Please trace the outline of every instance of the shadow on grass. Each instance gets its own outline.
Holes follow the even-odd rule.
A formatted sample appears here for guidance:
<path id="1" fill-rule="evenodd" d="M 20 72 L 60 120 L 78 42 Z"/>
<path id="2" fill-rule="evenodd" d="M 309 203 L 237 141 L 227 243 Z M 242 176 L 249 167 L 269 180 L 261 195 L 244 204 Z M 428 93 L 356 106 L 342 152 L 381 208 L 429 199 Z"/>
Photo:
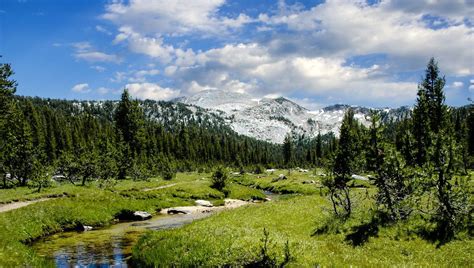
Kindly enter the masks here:
<path id="1" fill-rule="evenodd" d="M 369 238 L 377 236 L 379 229 L 379 224 L 380 224 L 379 220 L 374 217 L 370 222 L 361 224 L 362 225 L 355 226 L 351 228 L 351 233 L 347 234 L 345 240 L 345 241 L 349 242 L 352 246 L 356 247 L 357 246 L 361 246 L 368 242 Z"/>
<path id="2" fill-rule="evenodd" d="M 355 247 L 363 245 L 369 241 L 370 237 L 376 237 L 378 234 L 380 226 L 385 226 L 391 222 L 387 215 L 382 213 L 377 213 L 372 216 L 369 222 L 364 222 L 354 226 L 350 227 L 350 231 L 345 237 L 345 241 Z M 343 233 L 347 227 L 347 219 L 344 219 L 331 217 L 327 218 L 325 223 L 315 229 L 311 236 L 326 234 L 332 234 Z"/>

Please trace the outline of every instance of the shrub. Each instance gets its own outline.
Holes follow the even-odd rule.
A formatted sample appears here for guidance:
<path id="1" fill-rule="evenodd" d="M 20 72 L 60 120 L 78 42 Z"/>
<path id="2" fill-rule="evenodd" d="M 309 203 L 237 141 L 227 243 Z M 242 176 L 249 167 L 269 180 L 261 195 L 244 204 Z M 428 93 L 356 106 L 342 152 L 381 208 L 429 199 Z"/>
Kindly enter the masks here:
<path id="1" fill-rule="evenodd" d="M 164 180 L 169 180 L 173 179 L 176 175 L 176 171 L 168 160 L 164 161 L 162 166 L 161 175 Z"/>
<path id="2" fill-rule="evenodd" d="M 222 191 L 226 185 L 226 180 L 227 182 L 228 176 L 227 171 L 221 166 L 216 169 L 212 176 L 212 183 L 211 187 L 220 191 Z"/>
<path id="3" fill-rule="evenodd" d="M 265 172 L 265 168 L 261 165 L 257 165 L 255 168 L 254 173 L 257 174 L 261 174 Z"/>

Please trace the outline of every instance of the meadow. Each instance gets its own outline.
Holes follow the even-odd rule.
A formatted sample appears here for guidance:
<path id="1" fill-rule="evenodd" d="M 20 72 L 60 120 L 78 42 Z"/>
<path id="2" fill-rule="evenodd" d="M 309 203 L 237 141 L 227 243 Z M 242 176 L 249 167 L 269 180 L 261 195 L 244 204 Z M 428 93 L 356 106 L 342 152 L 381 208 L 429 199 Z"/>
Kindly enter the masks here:
<path id="1" fill-rule="evenodd" d="M 0 199 L 2 203 L 6 203 L 50 197 L 51 199 L 46 201 L 32 204 L 28 206 L 0 213 L 0 267 L 35 266 L 49 266 L 53 264 L 35 254 L 35 252 L 28 246 L 35 241 L 46 236 L 60 232 L 74 230 L 79 226 L 85 225 L 97 228 L 104 228 L 118 221 L 117 217 L 123 211 L 146 211 L 155 215 L 160 209 L 175 206 L 194 205 L 194 200 L 200 199 L 209 200 L 215 205 L 223 205 L 224 193 L 210 188 L 210 174 L 186 173 L 180 173 L 175 179 L 168 181 L 158 178 L 154 178 L 147 181 L 139 181 L 125 180 L 110 182 L 106 185 L 94 182 L 86 186 L 76 186 L 68 183 L 55 185 L 39 193 L 34 189 L 22 187 L 0 191 Z M 261 191 L 243 186 L 230 184 L 228 188 L 228 197 L 245 200 L 262 199 L 266 196 Z M 167 185 L 171 187 L 161 188 Z"/>
<path id="2" fill-rule="evenodd" d="M 4 203 L 50 197 L 49 200 L 6 212 L 0 213 L 0 267 L 30 266 L 37 267 L 55 266 L 53 262 L 38 255 L 31 247 L 32 243 L 53 234 L 73 230 L 82 225 L 104 228 L 118 222 L 118 214 L 128 210 L 139 210 L 155 214 L 161 209 L 176 206 L 194 205 L 196 199 L 210 200 L 214 205 L 223 205 L 224 197 L 259 202 L 255 204 L 220 212 L 210 217 L 199 220 L 180 228 L 148 232 L 143 235 L 133 249 L 130 265 L 141 267 L 164 266 L 223 266 L 268 265 L 296 267 L 305 266 L 344 266 L 349 264 L 357 266 L 472 266 L 474 247 L 471 235 L 466 231 L 459 234 L 456 239 L 440 247 L 419 235 L 418 228 L 426 222 L 416 217 L 398 223 L 376 226 L 372 224 L 375 189 L 366 181 L 351 181 L 351 187 L 355 208 L 353 216 L 344 222 L 334 217 L 326 193 L 321 186 L 321 179 L 325 176 L 320 169 L 307 172 L 278 170 L 261 174 L 247 174 L 231 173 L 225 188 L 221 191 L 211 188 L 211 173 L 180 173 L 172 180 L 153 178 L 147 181 L 119 180 L 106 183 L 93 182 L 85 186 L 78 186 L 67 183 L 58 183 L 37 194 L 34 189 L 22 187 L 0 191 L 0 202 Z M 270 194 L 272 201 L 262 202 L 266 197 L 265 193 Z M 277 180 L 280 174 L 285 175 L 286 179 Z"/>

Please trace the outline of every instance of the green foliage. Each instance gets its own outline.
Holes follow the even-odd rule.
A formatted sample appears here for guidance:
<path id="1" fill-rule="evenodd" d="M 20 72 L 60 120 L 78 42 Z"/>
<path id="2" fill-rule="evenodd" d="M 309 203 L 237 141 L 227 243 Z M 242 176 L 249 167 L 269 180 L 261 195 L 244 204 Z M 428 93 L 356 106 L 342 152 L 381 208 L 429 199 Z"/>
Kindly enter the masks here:
<path id="1" fill-rule="evenodd" d="M 167 159 L 163 161 L 162 166 L 162 172 L 161 170 L 162 178 L 165 180 L 169 180 L 173 179 L 176 175 L 176 171 L 174 167 L 172 165 L 169 160 L 167 160 Z"/>
<path id="2" fill-rule="evenodd" d="M 219 165 L 212 175 L 212 182 L 211 187 L 220 191 L 221 191 L 225 188 L 228 178 L 228 173 L 226 169 L 224 167 L 220 166 Z"/>
<path id="3" fill-rule="evenodd" d="M 284 162 L 286 167 L 291 167 L 293 164 L 294 158 L 294 154 L 293 141 L 291 135 L 292 134 L 287 134 L 285 137 L 283 145 L 283 150 Z"/>
<path id="4" fill-rule="evenodd" d="M 262 174 L 266 171 L 264 167 L 261 165 L 256 165 L 255 168 L 254 173 L 257 174 Z"/>

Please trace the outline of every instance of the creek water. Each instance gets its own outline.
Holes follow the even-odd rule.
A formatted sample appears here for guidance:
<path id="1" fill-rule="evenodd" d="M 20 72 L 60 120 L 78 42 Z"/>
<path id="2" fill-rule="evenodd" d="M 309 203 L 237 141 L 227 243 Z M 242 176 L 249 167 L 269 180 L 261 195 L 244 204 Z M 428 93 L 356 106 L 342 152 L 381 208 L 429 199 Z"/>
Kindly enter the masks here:
<path id="1" fill-rule="evenodd" d="M 159 230 L 177 228 L 190 223 L 195 220 L 207 217 L 212 215 L 217 212 L 215 211 L 204 213 L 198 212 L 198 213 L 166 215 L 160 214 L 146 221 L 130 222 L 124 222 L 118 223 L 106 228 L 93 230 L 85 232 L 64 232 L 49 236 L 33 244 L 33 249 L 40 255 L 50 259 L 55 263 L 56 267 L 129 267 L 128 261 L 131 256 L 133 246 L 144 232 L 151 230 Z M 269 191 L 264 191 L 267 197 L 272 200 L 278 200 L 282 195 L 273 193 Z"/>
<path id="2" fill-rule="evenodd" d="M 137 222 L 126 222 L 113 225 L 107 228 L 88 231 L 86 232 L 65 232 L 50 236 L 37 242 L 33 246 L 34 250 L 40 255 L 52 259 L 57 267 L 128 267 L 127 262 L 131 255 L 132 246 L 135 244 L 141 234 L 148 230 L 156 230 L 176 228 L 192 222 L 192 221 L 212 215 L 214 213 L 198 213 L 195 214 L 160 215 L 156 216 L 149 220 Z"/>

